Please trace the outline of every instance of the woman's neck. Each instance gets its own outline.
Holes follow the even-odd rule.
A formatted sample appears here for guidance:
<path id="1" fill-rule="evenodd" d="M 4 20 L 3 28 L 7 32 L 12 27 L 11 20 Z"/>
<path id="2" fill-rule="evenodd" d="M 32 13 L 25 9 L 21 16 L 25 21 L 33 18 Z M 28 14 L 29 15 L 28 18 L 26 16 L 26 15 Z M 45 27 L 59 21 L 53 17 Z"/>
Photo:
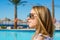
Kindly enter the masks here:
<path id="1" fill-rule="evenodd" d="M 40 30 L 38 29 L 36 29 L 36 34 L 39 34 Z"/>

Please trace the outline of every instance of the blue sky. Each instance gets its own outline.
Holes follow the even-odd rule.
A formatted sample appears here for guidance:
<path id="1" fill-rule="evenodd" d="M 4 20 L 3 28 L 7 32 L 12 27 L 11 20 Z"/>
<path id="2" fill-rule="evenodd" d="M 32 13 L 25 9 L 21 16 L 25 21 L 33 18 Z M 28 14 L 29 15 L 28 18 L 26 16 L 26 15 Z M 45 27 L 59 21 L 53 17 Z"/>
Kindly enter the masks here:
<path id="1" fill-rule="evenodd" d="M 17 8 L 18 14 L 17 12 L 18 18 L 18 19 L 25 20 L 26 20 L 27 16 L 30 12 L 31 8 L 36 5 L 43 5 L 49 8 L 51 12 L 52 8 L 51 3 L 52 0 L 20 0 L 23 1 L 27 1 L 29 3 L 25 3 L 25 6 L 21 5 L 23 4 L 19 5 L 18 6 L 18 10 Z M 7 18 L 13 19 L 14 17 L 14 5 L 13 4 L 8 1 L 10 0 L 0 0 L 0 19 L 8 17 Z M 60 0 L 54 0 L 55 4 L 54 2 L 55 6 L 55 16 L 56 20 L 60 20 L 60 11 L 59 13 L 60 9 L 60 2 L 59 4 Z"/>

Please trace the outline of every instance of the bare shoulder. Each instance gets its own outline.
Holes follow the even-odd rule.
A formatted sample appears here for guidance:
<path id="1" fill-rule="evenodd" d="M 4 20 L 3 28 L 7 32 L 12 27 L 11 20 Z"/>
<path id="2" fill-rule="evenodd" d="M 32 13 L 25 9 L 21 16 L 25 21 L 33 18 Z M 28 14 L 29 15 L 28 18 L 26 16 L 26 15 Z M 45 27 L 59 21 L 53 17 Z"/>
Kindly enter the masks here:
<path id="1" fill-rule="evenodd" d="M 38 35 L 37 40 L 44 40 L 44 37 L 43 36 L 39 36 Z"/>

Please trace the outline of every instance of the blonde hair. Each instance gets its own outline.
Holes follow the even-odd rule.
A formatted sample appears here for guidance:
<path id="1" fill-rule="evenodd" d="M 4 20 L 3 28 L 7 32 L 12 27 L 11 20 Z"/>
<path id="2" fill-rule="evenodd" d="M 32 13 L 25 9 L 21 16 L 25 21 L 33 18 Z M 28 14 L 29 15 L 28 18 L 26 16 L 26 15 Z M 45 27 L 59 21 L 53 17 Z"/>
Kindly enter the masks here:
<path id="1" fill-rule="evenodd" d="M 36 13 L 38 17 L 38 22 L 39 20 L 38 27 L 35 29 L 38 29 L 38 33 L 41 33 L 45 35 L 50 35 L 48 36 L 53 37 L 54 26 L 52 20 L 51 15 L 49 9 L 43 6 L 34 6 L 33 9 Z"/>

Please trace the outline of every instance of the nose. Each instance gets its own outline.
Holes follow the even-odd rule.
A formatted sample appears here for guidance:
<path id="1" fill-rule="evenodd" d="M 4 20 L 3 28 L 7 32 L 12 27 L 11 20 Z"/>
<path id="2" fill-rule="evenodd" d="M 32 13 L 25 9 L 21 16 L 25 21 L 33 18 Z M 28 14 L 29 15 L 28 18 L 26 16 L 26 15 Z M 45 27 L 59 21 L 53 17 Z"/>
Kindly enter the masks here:
<path id="1" fill-rule="evenodd" d="M 31 18 L 27 17 L 27 21 L 28 20 Z"/>
<path id="2" fill-rule="evenodd" d="M 30 18 L 28 16 L 26 20 L 28 21 L 26 22 L 28 22 Z"/>

